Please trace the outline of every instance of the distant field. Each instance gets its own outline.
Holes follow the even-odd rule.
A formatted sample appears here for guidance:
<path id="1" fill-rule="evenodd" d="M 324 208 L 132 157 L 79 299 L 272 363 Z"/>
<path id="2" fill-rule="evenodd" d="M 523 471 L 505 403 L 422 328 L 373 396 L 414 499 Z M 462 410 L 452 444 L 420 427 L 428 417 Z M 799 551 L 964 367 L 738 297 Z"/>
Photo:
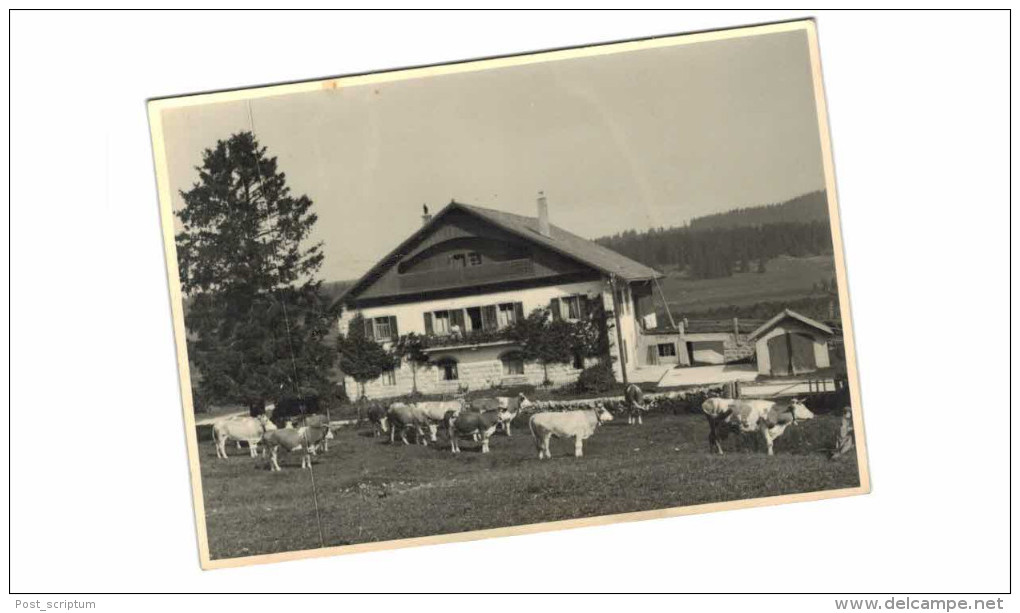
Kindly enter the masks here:
<path id="1" fill-rule="evenodd" d="M 650 414 L 641 427 L 615 421 L 600 429 L 585 445 L 585 458 L 572 458 L 572 441 L 552 440 L 553 460 L 539 461 L 525 421 L 515 427 L 515 437 L 494 436 L 490 455 L 479 454 L 477 443 L 464 441 L 460 456 L 453 456 L 441 434 L 439 447 L 391 446 L 363 430 L 341 429 L 328 454 L 316 458 L 314 473 L 326 546 L 388 540 L 722 501 L 853 487 L 858 485 L 857 464 L 853 455 L 829 462 L 825 454 L 840 424 L 836 416 L 820 416 L 788 430 L 775 444 L 776 457 L 754 450 L 755 438 L 732 436 L 724 441 L 725 457 L 709 454 L 707 421 L 699 415 Z M 269 473 L 264 462 L 228 445 L 229 461 L 217 460 L 211 441 L 202 443 L 199 450 L 210 551 L 214 559 L 319 547 L 309 471 L 301 471 L 299 455 L 281 457 L 282 473 Z"/>
<path id="2" fill-rule="evenodd" d="M 765 273 L 735 273 L 732 277 L 713 279 L 685 279 L 674 273 L 667 273 L 667 277 L 659 282 L 673 311 L 682 313 L 702 311 L 713 308 L 737 305 L 749 305 L 759 302 L 788 300 L 811 295 L 813 284 L 819 281 L 829 281 L 835 274 L 833 256 L 828 255 L 800 258 L 782 257 L 768 261 Z"/>

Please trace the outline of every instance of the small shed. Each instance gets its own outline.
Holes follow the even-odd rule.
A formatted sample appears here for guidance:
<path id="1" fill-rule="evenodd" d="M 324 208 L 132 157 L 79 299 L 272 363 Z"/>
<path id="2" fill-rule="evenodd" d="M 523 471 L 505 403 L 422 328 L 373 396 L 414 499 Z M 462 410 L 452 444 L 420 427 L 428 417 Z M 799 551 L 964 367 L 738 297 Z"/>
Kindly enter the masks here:
<path id="1" fill-rule="evenodd" d="M 758 374 L 778 376 L 798 375 L 830 367 L 828 341 L 834 334 L 833 328 L 786 308 L 785 309 L 751 333 L 749 340 L 755 344 Z"/>

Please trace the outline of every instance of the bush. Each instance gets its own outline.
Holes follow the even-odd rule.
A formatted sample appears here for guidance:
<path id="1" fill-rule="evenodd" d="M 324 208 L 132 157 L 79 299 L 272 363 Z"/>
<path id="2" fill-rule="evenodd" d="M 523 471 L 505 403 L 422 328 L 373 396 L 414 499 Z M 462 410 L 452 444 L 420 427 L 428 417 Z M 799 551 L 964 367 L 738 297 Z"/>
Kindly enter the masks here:
<path id="1" fill-rule="evenodd" d="M 579 393 L 604 393 L 614 389 L 617 384 L 611 365 L 604 363 L 599 364 L 585 368 L 580 374 L 575 384 L 575 390 Z"/>

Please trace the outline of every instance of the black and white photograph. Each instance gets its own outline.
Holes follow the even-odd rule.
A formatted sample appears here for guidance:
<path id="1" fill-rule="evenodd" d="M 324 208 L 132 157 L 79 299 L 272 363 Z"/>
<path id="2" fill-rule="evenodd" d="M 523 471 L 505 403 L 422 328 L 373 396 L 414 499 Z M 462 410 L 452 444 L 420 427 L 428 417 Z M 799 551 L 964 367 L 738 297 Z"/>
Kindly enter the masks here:
<path id="1" fill-rule="evenodd" d="M 567 526 L 575 520 L 614 521 L 757 504 L 866 493 L 869 489 L 848 306 L 813 21 L 804 21 L 282 86 L 160 100 L 150 103 L 177 336 L 203 564 L 212 567 L 293 554 L 357 551 L 429 537 L 458 539 Z"/>

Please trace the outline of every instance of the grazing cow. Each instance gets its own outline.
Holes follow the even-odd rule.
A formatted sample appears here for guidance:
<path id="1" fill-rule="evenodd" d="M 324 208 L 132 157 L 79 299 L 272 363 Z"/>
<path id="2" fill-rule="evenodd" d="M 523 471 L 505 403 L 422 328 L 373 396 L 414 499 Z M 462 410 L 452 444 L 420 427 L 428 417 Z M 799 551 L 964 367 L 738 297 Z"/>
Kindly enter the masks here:
<path id="1" fill-rule="evenodd" d="M 529 422 L 529 426 L 536 443 L 539 454 L 539 459 L 551 458 L 551 453 L 549 447 L 551 437 L 575 439 L 575 457 L 583 457 L 583 441 L 593 435 L 597 427 L 607 421 L 614 419 L 601 403 L 596 403 L 593 408 L 560 412 L 548 412 L 538 413 L 532 416 Z"/>
<path id="2" fill-rule="evenodd" d="M 451 453 L 460 453 L 459 440 L 460 436 L 471 435 L 476 441 L 479 436 L 482 444 L 481 453 L 489 453 L 489 440 L 499 423 L 504 423 L 509 416 L 505 409 L 498 409 L 479 412 L 469 411 L 458 412 L 450 410 L 445 417 L 448 435 L 451 445 Z"/>
<path id="3" fill-rule="evenodd" d="M 438 423 L 444 423 L 447 413 L 451 411 L 458 413 L 462 411 L 464 407 L 464 402 L 460 399 L 449 401 L 423 401 L 414 403 L 414 406 L 425 423 L 429 431 L 429 437 L 432 442 L 437 442 Z"/>
<path id="4" fill-rule="evenodd" d="M 533 402 L 527 399 L 523 392 L 514 397 L 501 397 L 477 398 L 471 401 L 468 406 L 472 410 L 477 412 L 505 410 L 508 415 L 506 419 L 499 422 L 497 429 L 502 428 L 508 437 L 512 437 L 511 428 L 511 423 L 518 415 L 522 409 L 527 409 L 533 406 Z"/>
<path id="5" fill-rule="evenodd" d="M 760 432 L 766 444 L 768 455 L 773 455 L 773 441 L 781 435 L 789 426 L 814 417 L 813 413 L 799 400 L 793 399 L 786 403 L 781 403 L 765 400 L 750 400 L 715 398 L 709 398 L 702 405 L 702 410 L 708 418 L 710 429 L 709 439 L 710 449 L 722 455 L 720 436 L 730 430 L 742 432 Z"/>
<path id="6" fill-rule="evenodd" d="M 381 433 L 384 434 L 389 431 L 388 424 L 388 419 L 387 415 L 388 409 L 385 405 L 379 404 L 371 404 L 367 410 L 367 418 L 373 426 L 373 436 L 378 437 Z"/>
<path id="7" fill-rule="evenodd" d="M 313 449 L 323 441 L 333 438 L 331 430 L 326 426 L 303 426 L 299 428 L 291 428 L 279 429 L 267 432 L 264 437 L 265 446 L 270 450 L 270 469 L 279 472 L 281 468 L 278 462 L 278 451 L 282 446 L 287 452 L 302 451 L 302 469 L 311 468 Z"/>
<path id="8" fill-rule="evenodd" d="M 506 401 L 505 407 L 507 416 L 500 424 L 504 431 L 507 437 L 512 437 L 511 430 L 511 423 L 519 414 L 522 410 L 531 408 L 534 403 L 527 399 L 523 392 L 516 397 L 512 398 L 499 398 Z"/>
<path id="9" fill-rule="evenodd" d="M 415 428 L 418 442 L 427 446 L 427 441 L 422 427 L 430 425 L 427 419 L 415 405 L 398 402 L 390 405 L 387 411 L 386 418 L 388 422 L 391 444 L 395 443 L 395 437 L 399 433 L 401 440 L 405 445 L 409 444 L 406 435 L 407 428 Z"/>
<path id="10" fill-rule="evenodd" d="M 212 432 L 218 458 L 227 459 L 226 444 L 230 439 L 237 441 L 247 441 L 251 457 L 257 457 L 257 445 L 267 431 L 275 430 L 276 426 L 270 421 L 267 415 L 263 414 L 258 417 L 242 416 L 236 416 L 216 422 L 213 426 Z"/>
<path id="11" fill-rule="evenodd" d="M 329 418 L 325 415 L 316 413 L 314 414 L 308 414 L 298 418 L 296 421 L 297 426 L 314 426 L 329 427 Z M 333 436 L 322 439 L 321 443 L 310 450 L 312 455 L 316 455 L 320 445 L 324 453 L 329 451 L 328 446 L 328 442 Z"/>
<path id="12" fill-rule="evenodd" d="M 643 389 L 632 383 L 625 388 L 623 407 L 627 415 L 629 425 L 637 424 L 642 426 L 642 413 L 649 410 L 652 400 L 651 398 L 645 399 Z"/>

